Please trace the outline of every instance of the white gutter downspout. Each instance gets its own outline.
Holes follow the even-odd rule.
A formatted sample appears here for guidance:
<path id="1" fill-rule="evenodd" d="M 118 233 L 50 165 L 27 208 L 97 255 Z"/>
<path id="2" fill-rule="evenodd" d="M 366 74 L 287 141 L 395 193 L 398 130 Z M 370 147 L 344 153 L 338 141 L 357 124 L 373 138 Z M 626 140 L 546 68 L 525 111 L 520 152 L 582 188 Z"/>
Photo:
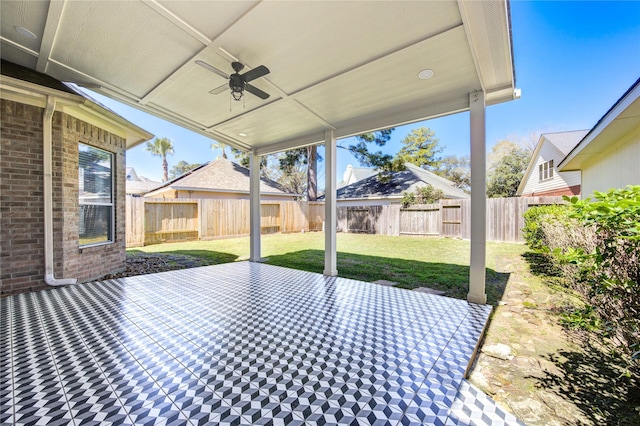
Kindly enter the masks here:
<path id="1" fill-rule="evenodd" d="M 58 286 L 78 283 L 76 278 L 66 279 L 57 279 L 54 277 L 53 240 L 53 196 L 52 165 L 53 161 L 52 154 L 52 118 L 54 113 L 56 101 L 55 97 L 51 96 L 47 96 L 47 101 L 43 116 L 43 157 L 44 185 L 44 232 L 45 254 L 45 274 L 44 279 L 46 283 L 51 286 Z"/>

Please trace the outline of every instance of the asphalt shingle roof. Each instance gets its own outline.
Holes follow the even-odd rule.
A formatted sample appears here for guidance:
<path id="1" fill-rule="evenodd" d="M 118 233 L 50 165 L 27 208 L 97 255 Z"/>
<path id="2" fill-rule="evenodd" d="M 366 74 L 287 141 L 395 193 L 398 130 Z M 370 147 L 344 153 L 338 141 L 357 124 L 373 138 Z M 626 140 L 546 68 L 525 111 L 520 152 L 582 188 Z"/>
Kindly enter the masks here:
<path id="1" fill-rule="evenodd" d="M 250 188 L 250 176 L 249 169 L 223 158 L 219 158 L 204 165 L 194 169 L 177 178 L 172 180 L 157 188 L 156 191 L 169 187 L 174 189 L 187 188 L 194 190 L 237 192 L 248 193 Z M 296 195 L 285 191 L 279 184 L 269 179 L 260 178 L 260 191 L 263 193 L 290 195 Z"/>
<path id="2" fill-rule="evenodd" d="M 430 184 L 436 189 L 441 189 L 444 193 L 446 198 L 469 198 L 469 195 L 460 189 L 454 187 L 452 182 L 433 173 L 412 164 L 406 163 L 406 171 L 393 172 L 390 180 L 386 182 L 379 181 L 377 175 L 372 176 L 341 188 L 337 190 L 337 199 L 351 199 L 366 198 L 389 197 L 401 197 L 405 191 L 411 192 L 420 187 Z"/>
<path id="3" fill-rule="evenodd" d="M 585 137 L 589 130 L 579 130 L 577 131 L 572 131 L 553 133 L 548 133 L 542 135 L 557 148 L 566 156 L 576 145 Z"/>

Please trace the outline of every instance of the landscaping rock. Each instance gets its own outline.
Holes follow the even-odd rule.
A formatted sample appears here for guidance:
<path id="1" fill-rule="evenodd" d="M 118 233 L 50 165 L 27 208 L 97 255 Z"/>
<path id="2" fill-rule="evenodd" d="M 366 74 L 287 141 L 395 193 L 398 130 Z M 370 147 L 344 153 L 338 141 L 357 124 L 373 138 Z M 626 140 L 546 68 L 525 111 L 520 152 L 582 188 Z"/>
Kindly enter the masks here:
<path id="1" fill-rule="evenodd" d="M 499 343 L 497 344 L 484 346 L 482 349 L 482 352 L 489 356 L 499 359 L 504 360 L 509 360 L 513 359 L 513 355 L 511 355 L 511 348 L 505 344 Z"/>
<path id="2" fill-rule="evenodd" d="M 445 291 L 433 289 L 428 287 L 417 287 L 419 288 L 414 288 L 413 291 L 437 295 L 445 295 L 446 293 Z"/>
<path id="3" fill-rule="evenodd" d="M 377 281 L 373 281 L 373 283 L 382 285 L 387 286 L 394 286 L 398 285 L 398 282 L 396 282 L 385 280 L 375 280 Z"/>

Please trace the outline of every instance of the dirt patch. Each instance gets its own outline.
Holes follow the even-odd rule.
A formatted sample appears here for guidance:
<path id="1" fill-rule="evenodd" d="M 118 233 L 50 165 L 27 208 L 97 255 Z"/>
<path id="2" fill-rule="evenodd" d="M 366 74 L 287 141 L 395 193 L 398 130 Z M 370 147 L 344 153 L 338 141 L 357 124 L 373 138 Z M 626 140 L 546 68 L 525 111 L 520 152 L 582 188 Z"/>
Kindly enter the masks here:
<path id="1" fill-rule="evenodd" d="M 213 264 L 205 259 L 197 257 L 185 255 L 164 254 L 154 253 L 128 253 L 126 261 L 126 270 L 119 273 L 106 275 L 98 280 L 114 279 L 139 275 L 156 273 L 175 270 L 195 267 L 206 266 Z"/>
<path id="2" fill-rule="evenodd" d="M 625 369 L 613 351 L 588 345 L 566 332 L 559 323 L 558 307 L 577 303 L 574 295 L 546 283 L 543 278 L 530 273 L 529 265 L 524 259 L 510 256 L 496 259 L 496 269 L 511 273 L 503 296 L 493 314 L 480 352 L 469 380 L 528 425 L 600 425 L 605 424 L 640 425 L 640 388 L 634 378 L 625 376 Z"/>

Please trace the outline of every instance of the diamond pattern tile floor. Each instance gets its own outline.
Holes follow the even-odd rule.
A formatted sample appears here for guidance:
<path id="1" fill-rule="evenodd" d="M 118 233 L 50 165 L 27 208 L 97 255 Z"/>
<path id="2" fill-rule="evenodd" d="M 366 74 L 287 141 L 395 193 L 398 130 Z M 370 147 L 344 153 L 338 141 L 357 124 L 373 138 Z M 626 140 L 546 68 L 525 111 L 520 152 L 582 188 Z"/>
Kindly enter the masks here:
<path id="1" fill-rule="evenodd" d="M 0 423 L 21 425 L 68 424 L 144 425 L 148 424 L 231 425 L 255 424 L 290 425 L 351 424 L 374 425 L 436 424 L 520 424 L 517 419 L 503 412 L 493 401 L 462 378 L 489 316 L 491 308 L 449 298 L 256 263 L 240 262 L 66 287 L 35 293 L 12 296 L 0 300 L 1 331 L 0 372 Z"/>

